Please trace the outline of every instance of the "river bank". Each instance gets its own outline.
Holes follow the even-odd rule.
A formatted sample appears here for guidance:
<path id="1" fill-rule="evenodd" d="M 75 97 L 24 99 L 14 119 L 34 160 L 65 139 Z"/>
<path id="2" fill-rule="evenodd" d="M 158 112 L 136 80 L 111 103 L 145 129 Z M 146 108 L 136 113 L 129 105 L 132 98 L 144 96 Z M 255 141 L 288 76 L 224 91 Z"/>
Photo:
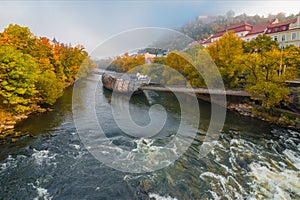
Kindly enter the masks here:
<path id="1" fill-rule="evenodd" d="M 292 111 L 278 108 L 273 108 L 275 109 L 271 112 L 262 107 L 263 106 L 255 105 L 254 103 L 248 102 L 250 103 L 239 103 L 237 104 L 233 103 L 229 103 L 227 106 L 228 109 L 233 110 L 244 116 L 255 118 L 265 121 L 267 121 L 275 125 L 277 125 L 284 128 L 288 128 L 293 130 L 300 131 L 300 114 Z"/>
<path id="2" fill-rule="evenodd" d="M 50 112 L 53 110 L 51 107 L 42 108 L 41 106 L 37 105 L 32 105 L 30 111 L 20 114 L 12 113 L 0 108 L 0 143 L 2 143 L 8 141 L 14 142 L 16 141 L 18 137 L 22 136 L 24 134 L 14 131 L 15 126 L 20 123 L 24 120 L 31 116 L 39 113 Z M 64 88 L 64 92 L 68 89 L 72 87 L 75 82 L 74 80 L 74 82 L 67 84 Z M 57 101 L 61 98 L 59 98 L 55 100 Z"/>
<path id="3" fill-rule="evenodd" d="M 8 112 L 3 111 L 5 110 L 0 110 L 0 143 L 3 141 L 5 141 L 7 136 L 11 136 L 12 137 L 11 140 L 13 142 L 15 141 L 17 137 L 21 136 L 22 135 L 18 132 L 15 132 L 14 130 L 15 126 L 23 120 L 27 119 L 29 116 L 38 113 L 42 113 L 47 111 L 51 111 L 51 109 L 49 108 L 41 108 L 37 106 L 35 108 L 29 112 L 20 114 L 15 114 Z"/>

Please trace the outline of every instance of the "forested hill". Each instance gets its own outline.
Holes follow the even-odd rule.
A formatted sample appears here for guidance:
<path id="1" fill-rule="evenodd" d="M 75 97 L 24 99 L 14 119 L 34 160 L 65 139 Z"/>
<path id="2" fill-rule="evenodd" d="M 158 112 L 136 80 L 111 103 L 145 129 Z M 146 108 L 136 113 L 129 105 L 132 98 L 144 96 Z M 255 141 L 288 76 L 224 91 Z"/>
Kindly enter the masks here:
<path id="1" fill-rule="evenodd" d="M 29 28 L 16 25 L 10 25 L 0 33 L 0 117 L 0 122 L 10 115 L 21 114 L 28 114 L 44 106 L 53 104 L 63 93 L 63 89 L 71 84 L 78 78 L 79 74 L 84 75 L 87 71 L 95 66 L 88 56 L 83 46 L 78 45 L 74 47 L 56 41 L 55 39 L 52 41 L 45 37 L 39 37 L 34 35 Z"/>
<path id="2" fill-rule="evenodd" d="M 237 23 L 245 21 L 251 25 L 255 25 L 271 21 L 276 18 L 280 21 L 284 21 L 290 19 L 295 18 L 294 14 L 288 16 L 287 17 L 285 13 L 279 13 L 275 15 L 270 14 L 266 17 L 257 15 L 251 16 L 250 16 L 246 14 L 245 13 L 237 16 L 236 17 L 234 11 L 229 11 L 225 14 L 227 15 L 211 16 L 198 16 L 194 21 L 190 21 L 184 24 L 180 29 L 180 31 L 192 38 L 196 40 L 199 40 L 204 39 L 213 34 L 224 29 L 227 26 L 233 25 Z"/>

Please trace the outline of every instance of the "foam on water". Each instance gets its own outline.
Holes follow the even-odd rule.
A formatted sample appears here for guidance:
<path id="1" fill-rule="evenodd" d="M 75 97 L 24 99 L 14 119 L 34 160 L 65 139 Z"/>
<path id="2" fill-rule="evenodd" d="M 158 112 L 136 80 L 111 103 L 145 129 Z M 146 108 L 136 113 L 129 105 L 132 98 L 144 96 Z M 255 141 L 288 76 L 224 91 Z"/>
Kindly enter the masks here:
<path id="1" fill-rule="evenodd" d="M 73 147 L 77 150 L 79 150 L 80 149 L 80 145 L 76 144 L 70 144 L 71 147 Z"/>
<path id="2" fill-rule="evenodd" d="M 48 190 L 40 186 L 40 184 L 38 180 L 36 182 L 36 185 L 32 183 L 28 184 L 31 185 L 35 190 L 36 188 L 37 196 L 34 198 L 32 199 L 37 200 L 41 200 L 39 199 L 47 200 L 51 200 L 53 197 L 52 198 L 48 192 Z"/>
<path id="3" fill-rule="evenodd" d="M 292 151 L 288 149 L 284 150 L 283 152 L 287 157 L 285 158 L 289 159 L 290 163 L 292 162 L 292 165 L 298 169 L 299 171 L 300 169 L 300 156 L 296 154 Z M 299 148 L 300 150 L 300 147 Z"/>
<path id="4" fill-rule="evenodd" d="M 215 189 L 222 192 L 222 197 L 226 197 L 230 200 L 233 195 L 235 198 L 236 199 L 243 199 L 243 194 L 245 194 L 245 192 L 242 186 L 231 176 L 223 177 L 225 176 L 220 175 L 210 172 L 204 172 L 198 177 L 201 179 L 205 181 L 210 182 L 211 186 Z M 214 198 L 214 200 L 216 196 L 217 197 L 219 196 L 215 193 L 210 192 Z"/>
<path id="5" fill-rule="evenodd" d="M 4 171 L 9 168 L 13 168 L 16 167 L 17 163 L 17 160 L 11 157 L 13 156 L 9 155 L 6 159 L 6 162 L 2 163 L 0 168 L 2 173 L 2 171 Z"/>
<path id="6" fill-rule="evenodd" d="M 39 151 L 35 149 L 33 149 L 33 152 L 32 157 L 37 165 L 41 165 L 45 164 L 48 165 L 56 165 L 56 163 L 52 161 L 55 160 L 56 155 L 55 153 L 51 155 L 52 154 L 48 151 L 50 150 L 41 150 Z"/>
<path id="7" fill-rule="evenodd" d="M 220 166 L 224 170 L 220 171 L 211 170 L 209 171 L 205 171 L 200 174 L 199 178 L 209 185 L 210 190 L 209 191 L 213 199 L 227 198 L 230 199 L 243 199 L 246 197 L 250 199 L 259 199 L 263 198 L 276 199 L 300 199 L 300 158 L 299 154 L 294 151 L 286 148 L 282 153 L 285 157 L 266 151 L 259 151 L 264 147 L 259 144 L 255 144 L 250 141 L 239 138 L 237 139 L 230 139 L 228 142 L 221 140 L 216 144 L 215 149 L 211 152 L 212 160 Z M 228 144 L 228 157 L 223 157 L 224 147 Z M 242 173 L 245 180 L 241 180 Z M 227 160 L 229 164 L 225 164 Z M 235 176 L 239 174 L 239 178 Z M 242 185 L 240 181 L 244 182 Z"/>
<path id="8" fill-rule="evenodd" d="M 281 199 L 300 199 L 300 193 L 300 160 L 299 155 L 289 149 L 285 149 L 283 153 L 288 164 L 285 164 L 281 162 L 277 162 L 272 159 L 270 163 L 262 162 L 254 162 L 250 164 L 251 171 L 250 175 L 255 178 L 252 184 L 253 191 L 251 195 L 255 198 Z"/>
<path id="9" fill-rule="evenodd" d="M 150 193 L 149 196 L 150 198 L 154 198 L 156 200 L 178 200 L 175 198 L 173 198 L 169 196 L 161 196 L 157 194 L 153 193 Z"/>
<path id="10" fill-rule="evenodd" d="M 300 173 L 292 170 L 286 169 L 282 171 L 276 171 L 267 167 L 257 163 L 254 163 L 250 165 L 252 171 L 251 174 L 255 179 L 252 186 L 253 190 L 252 195 L 256 198 L 284 199 L 295 199 L 294 194 L 298 198 L 300 198 L 300 178 L 299 180 Z"/>

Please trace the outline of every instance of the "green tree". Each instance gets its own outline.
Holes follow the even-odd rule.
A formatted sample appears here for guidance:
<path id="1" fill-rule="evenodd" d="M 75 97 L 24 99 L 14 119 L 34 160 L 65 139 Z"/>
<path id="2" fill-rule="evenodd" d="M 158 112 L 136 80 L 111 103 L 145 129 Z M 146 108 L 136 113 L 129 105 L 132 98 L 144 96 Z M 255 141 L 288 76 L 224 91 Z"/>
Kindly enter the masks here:
<path id="1" fill-rule="evenodd" d="M 47 70 L 42 73 L 44 74 L 40 74 L 37 79 L 36 88 L 38 89 L 39 93 L 40 100 L 39 103 L 44 104 L 49 104 L 51 105 L 55 103 L 58 98 L 62 96 L 64 87 L 63 82 L 58 79 L 53 71 Z"/>
<path id="2" fill-rule="evenodd" d="M 24 54 L 19 51 L 14 47 L 10 46 L 0 46 L 0 97 L 2 104 L 7 105 L 9 110 L 15 112 L 20 113 L 28 111 L 31 109 L 30 106 L 37 102 L 36 95 L 38 91 L 35 86 L 35 84 L 37 81 L 37 73 L 32 73 L 38 71 L 38 65 L 35 61 L 30 55 Z"/>
<path id="3" fill-rule="evenodd" d="M 244 48 L 244 52 L 246 53 L 250 53 L 257 52 L 261 54 L 267 53 L 268 52 L 272 50 L 277 48 L 278 50 L 278 42 L 274 40 L 270 37 L 264 34 L 259 34 L 255 39 L 250 41 L 251 42 L 244 42 L 243 44 Z"/>

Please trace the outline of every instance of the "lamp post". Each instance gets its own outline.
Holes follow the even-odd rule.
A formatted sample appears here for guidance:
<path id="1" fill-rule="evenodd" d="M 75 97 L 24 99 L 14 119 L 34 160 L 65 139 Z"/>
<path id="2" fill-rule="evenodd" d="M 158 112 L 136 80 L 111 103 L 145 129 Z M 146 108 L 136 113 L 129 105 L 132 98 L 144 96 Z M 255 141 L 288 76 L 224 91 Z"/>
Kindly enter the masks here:
<path id="1" fill-rule="evenodd" d="M 283 48 L 285 47 L 281 46 L 281 53 L 280 58 L 281 56 L 280 61 L 280 67 L 278 75 L 281 76 L 282 72 L 282 68 L 283 56 Z"/>

